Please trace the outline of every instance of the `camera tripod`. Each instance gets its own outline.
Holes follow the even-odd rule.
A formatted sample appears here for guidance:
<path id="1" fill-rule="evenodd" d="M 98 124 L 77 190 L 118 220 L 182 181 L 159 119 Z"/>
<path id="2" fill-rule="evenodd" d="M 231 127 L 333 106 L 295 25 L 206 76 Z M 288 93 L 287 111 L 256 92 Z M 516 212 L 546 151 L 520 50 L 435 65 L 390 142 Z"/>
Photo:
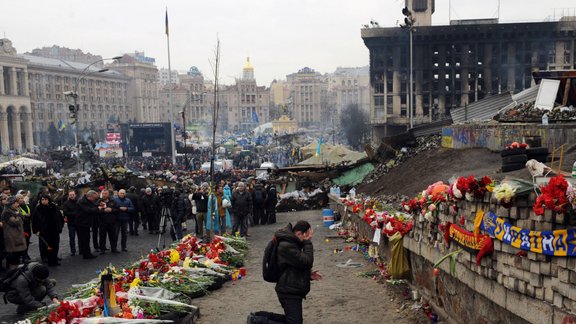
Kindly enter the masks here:
<path id="1" fill-rule="evenodd" d="M 161 210 L 161 217 L 159 227 L 160 230 L 158 235 L 158 239 L 156 247 L 156 251 L 160 251 L 160 243 L 162 240 L 162 248 L 164 249 L 166 246 L 166 239 L 165 235 L 168 222 L 170 223 L 170 227 L 174 234 L 176 232 L 169 207 L 163 206 Z"/>

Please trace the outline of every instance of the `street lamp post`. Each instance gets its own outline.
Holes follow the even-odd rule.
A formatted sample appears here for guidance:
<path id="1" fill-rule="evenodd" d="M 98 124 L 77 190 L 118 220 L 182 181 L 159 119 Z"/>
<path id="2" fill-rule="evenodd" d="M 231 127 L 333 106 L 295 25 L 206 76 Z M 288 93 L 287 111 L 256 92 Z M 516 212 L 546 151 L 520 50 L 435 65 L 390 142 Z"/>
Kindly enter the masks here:
<path id="1" fill-rule="evenodd" d="M 89 68 L 95 64 L 107 60 L 117 60 L 122 58 L 122 56 L 116 56 L 116 57 L 101 59 L 93 62 L 86 66 L 79 74 L 79 76 L 75 83 L 74 82 L 73 90 L 64 92 L 64 95 L 73 98 L 73 105 L 69 106 L 70 115 L 69 116 L 72 121 L 71 124 L 76 124 L 76 128 L 74 133 L 74 137 L 77 157 L 77 168 L 79 172 L 81 168 L 80 165 L 80 147 L 78 139 L 78 133 L 80 125 L 78 121 L 79 117 L 78 112 L 79 112 L 78 93 L 78 86 L 80 82 L 90 75 L 96 73 L 103 73 L 109 70 L 105 68 L 97 70 L 89 71 Z"/>
<path id="2" fill-rule="evenodd" d="M 409 129 L 413 129 L 413 108 L 414 104 L 413 91 L 413 37 L 414 25 L 416 21 L 411 11 L 406 7 L 401 10 L 405 17 L 404 24 L 400 27 L 408 29 L 409 33 L 409 90 L 408 107 Z"/>

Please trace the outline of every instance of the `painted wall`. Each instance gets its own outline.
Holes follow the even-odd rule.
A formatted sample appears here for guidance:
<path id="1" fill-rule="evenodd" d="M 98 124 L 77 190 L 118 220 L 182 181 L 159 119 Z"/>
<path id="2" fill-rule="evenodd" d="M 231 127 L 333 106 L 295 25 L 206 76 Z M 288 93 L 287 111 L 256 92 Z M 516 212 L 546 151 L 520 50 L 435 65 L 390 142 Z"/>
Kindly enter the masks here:
<path id="1" fill-rule="evenodd" d="M 518 123 L 510 124 L 481 124 L 453 125 L 442 129 L 442 146 L 448 148 L 462 149 L 467 148 L 487 148 L 494 151 L 500 151 L 507 145 L 513 142 L 523 142 L 531 137 L 539 137 L 543 146 L 548 148 L 551 152 L 553 148 L 566 143 L 571 144 L 576 143 L 576 123 L 551 125 L 545 126 L 537 124 L 522 124 Z"/>

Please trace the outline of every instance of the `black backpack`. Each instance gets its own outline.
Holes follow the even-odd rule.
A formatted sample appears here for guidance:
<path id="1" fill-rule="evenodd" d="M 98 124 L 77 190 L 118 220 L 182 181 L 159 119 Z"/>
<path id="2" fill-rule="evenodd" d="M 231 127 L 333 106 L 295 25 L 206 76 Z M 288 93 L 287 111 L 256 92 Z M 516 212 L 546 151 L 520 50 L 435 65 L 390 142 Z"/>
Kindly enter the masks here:
<path id="1" fill-rule="evenodd" d="M 263 204 L 264 202 L 264 191 L 262 188 L 258 188 L 254 190 L 254 202 L 259 205 Z"/>
<path id="2" fill-rule="evenodd" d="M 7 292 L 11 290 L 11 285 L 14 280 L 19 277 L 22 273 L 28 269 L 29 263 L 25 263 L 20 265 L 16 268 L 9 270 L 0 278 L 0 292 Z"/>
<path id="3" fill-rule="evenodd" d="M 262 265 L 262 271 L 263 277 L 265 281 L 274 283 L 278 282 L 282 272 L 278 263 L 277 251 L 279 243 L 275 235 L 272 238 L 265 248 Z"/>

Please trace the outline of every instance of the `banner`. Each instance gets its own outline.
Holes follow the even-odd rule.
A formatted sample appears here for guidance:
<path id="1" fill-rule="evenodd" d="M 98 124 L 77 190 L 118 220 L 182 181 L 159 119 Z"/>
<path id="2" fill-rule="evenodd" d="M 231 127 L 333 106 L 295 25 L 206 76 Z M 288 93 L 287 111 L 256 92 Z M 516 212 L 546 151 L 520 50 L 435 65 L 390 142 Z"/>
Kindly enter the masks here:
<path id="1" fill-rule="evenodd" d="M 549 231 L 533 231 L 520 228 L 512 225 L 506 222 L 501 218 L 492 213 L 485 213 L 481 225 L 481 229 L 487 232 L 499 240 L 514 247 L 537 253 L 554 256 L 576 256 L 576 229 L 568 229 Z"/>
<path id="2" fill-rule="evenodd" d="M 464 229 L 455 224 L 447 223 L 444 229 L 444 238 L 448 246 L 449 246 L 452 241 L 465 250 L 471 253 L 477 253 L 476 260 L 477 265 L 480 265 L 481 260 L 485 255 L 489 255 L 494 251 L 491 237 L 487 235 L 475 234 Z"/>

